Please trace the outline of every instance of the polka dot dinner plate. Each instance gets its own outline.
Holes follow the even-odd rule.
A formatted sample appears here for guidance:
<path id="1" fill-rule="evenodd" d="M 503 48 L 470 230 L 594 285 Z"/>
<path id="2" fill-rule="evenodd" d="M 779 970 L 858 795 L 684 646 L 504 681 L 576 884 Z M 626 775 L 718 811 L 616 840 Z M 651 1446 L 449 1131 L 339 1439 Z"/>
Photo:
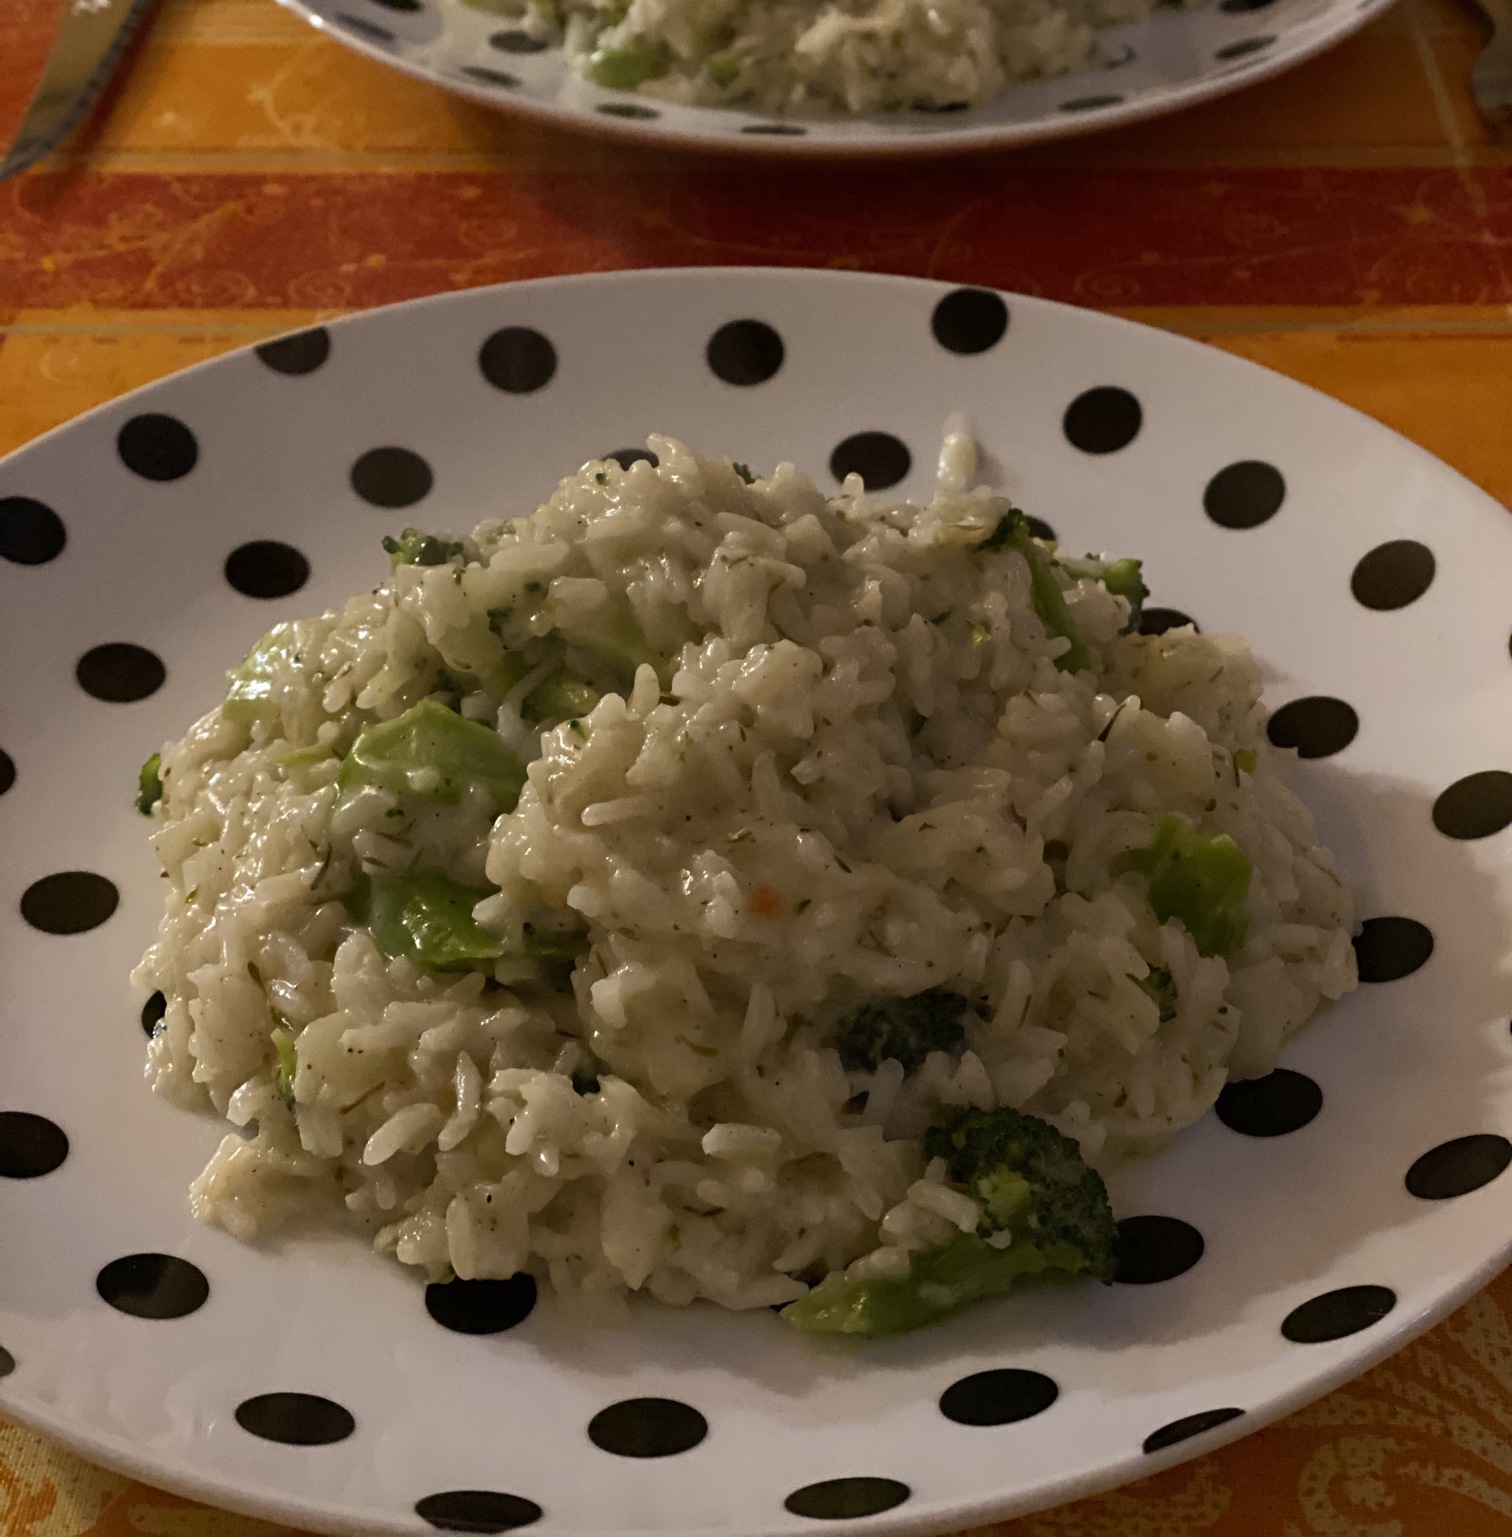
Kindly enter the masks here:
<path id="1" fill-rule="evenodd" d="M 745 1533 L 944 1531 L 1050 1504 L 1167 1466 L 1296 1408 L 1400 1346 L 1485 1282 L 1508 1256 L 1512 984 L 1503 967 L 1512 915 L 1512 520 L 1457 474 L 1380 426 L 1279 376 L 1163 333 L 1037 300 L 843 273 L 688 270 L 527 282 L 384 309 L 220 359 L 100 408 L 0 464 L 0 1410 L 110 1466 L 228 1507 L 329 1532 Z M 311 1232 L 252 1248 L 190 1219 L 185 1192 L 223 1127 L 155 1099 L 142 1080 L 143 1046 L 162 1003 L 131 994 L 126 973 L 155 930 L 160 886 L 134 799 L 138 764 L 220 696 L 224 670 L 270 625 L 334 605 L 387 569 L 379 538 L 413 523 L 450 531 L 533 508 L 566 470 L 664 431 L 765 470 L 788 457 L 826 484 L 853 467 L 875 486 L 926 495 L 944 417 L 962 410 L 986 447 L 985 475 L 1070 546 L 1142 555 L 1154 593 L 1149 628 L 1181 621 L 1249 636 L 1266 670 L 1274 740 L 1299 750 L 1298 782 L 1359 898 L 1361 988 L 1292 1043 L 1277 1073 L 1226 1091 L 1214 1113 L 1111 1182 L 1121 1233 L 1119 1281 L 1006 1298 L 909 1337 L 843 1346 L 801 1338 L 773 1315 L 642 1307 L 621 1331 L 576 1333 L 528 1278 L 431 1290 L 349 1237 Z"/>
<path id="2" fill-rule="evenodd" d="M 1165 114 L 1286 70 L 1346 37 L 1389 6 L 1392 0 L 1210 0 L 1192 11 L 1162 4 L 1144 22 L 1105 31 L 1104 63 L 1057 79 L 1017 83 L 981 109 L 917 109 L 837 121 L 793 120 L 744 110 L 673 105 L 634 92 L 601 88 L 573 74 L 557 48 L 544 48 L 510 20 L 460 0 L 282 0 L 283 4 L 337 40 L 379 61 L 490 106 L 570 126 L 586 127 L 643 140 L 779 155 L 904 154 L 1016 145 L 1070 136 Z"/>

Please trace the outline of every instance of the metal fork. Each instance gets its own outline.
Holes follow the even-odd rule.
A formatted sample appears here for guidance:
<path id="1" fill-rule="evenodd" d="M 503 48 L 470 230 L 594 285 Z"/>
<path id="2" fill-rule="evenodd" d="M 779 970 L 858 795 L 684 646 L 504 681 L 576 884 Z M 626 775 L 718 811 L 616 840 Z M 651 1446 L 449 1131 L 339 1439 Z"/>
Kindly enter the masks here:
<path id="1" fill-rule="evenodd" d="M 1493 35 L 1475 62 L 1472 73 L 1472 93 L 1481 117 L 1493 131 L 1501 135 L 1512 134 L 1512 0 L 1475 0 L 1478 6 L 1493 24 Z"/>

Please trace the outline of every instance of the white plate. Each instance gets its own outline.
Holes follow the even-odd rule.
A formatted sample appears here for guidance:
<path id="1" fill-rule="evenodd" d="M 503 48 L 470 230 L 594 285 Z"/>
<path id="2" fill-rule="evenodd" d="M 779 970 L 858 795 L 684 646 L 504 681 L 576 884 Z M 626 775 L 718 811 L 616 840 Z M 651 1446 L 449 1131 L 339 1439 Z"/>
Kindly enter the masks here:
<path id="1" fill-rule="evenodd" d="M 650 141 L 788 155 L 899 154 L 1014 146 L 1080 134 L 1165 114 L 1284 71 L 1345 38 L 1390 6 L 1393 0 L 1216 0 L 1192 11 L 1159 6 L 1146 21 L 1102 33 L 1114 63 L 1051 79 L 1014 84 L 984 108 L 967 111 L 912 110 L 832 122 L 780 119 L 747 111 L 660 103 L 639 93 L 602 89 L 571 73 L 558 49 L 524 53 L 530 43 L 513 23 L 455 0 L 280 0 L 329 35 L 374 59 L 488 105 L 570 126 L 587 127 Z"/>
<path id="2" fill-rule="evenodd" d="M 1159 332 L 1036 300 L 966 294 L 927 282 L 825 273 L 700 270 L 528 282 L 398 306 L 208 364 L 109 404 L 0 464 L 0 743 L 15 767 L 0 810 L 0 1368 L 0 1411 L 144 1480 L 256 1514 L 326 1531 L 425 1531 L 416 1503 L 451 1490 L 492 1491 L 539 1505 L 541 1533 L 799 1533 L 815 1523 L 784 1504 L 806 1487 L 844 1478 L 846 1498 L 901 1501 L 843 1530 L 932 1531 L 1008 1516 L 1152 1471 L 1293 1409 L 1398 1347 L 1486 1281 L 1507 1255 L 1512 995 L 1502 968 L 1512 907 L 1512 664 L 1512 521 L 1468 482 L 1380 426 L 1281 377 Z M 447 1331 L 412 1276 L 345 1237 L 301 1238 L 256 1250 L 189 1219 L 184 1191 L 223 1128 L 154 1099 L 142 1082 L 143 1036 L 125 974 L 155 929 L 160 890 L 132 794 L 139 761 L 218 698 L 223 670 L 269 625 L 334 604 L 387 569 L 378 538 L 411 522 L 452 530 L 534 506 L 565 469 L 663 429 L 763 469 L 788 456 L 827 484 L 836 446 L 869 432 L 871 466 L 911 457 L 901 490 L 925 493 L 943 415 L 964 409 L 988 449 L 988 474 L 1071 546 L 1142 554 L 1158 603 L 1250 636 L 1269 673 L 1271 703 L 1335 698 L 1282 716 L 1316 748 L 1346 746 L 1300 765 L 1299 780 L 1369 919 L 1376 970 L 1431 934 L 1432 957 L 1399 980 L 1368 983 L 1294 1043 L 1256 1111 L 1272 1132 L 1318 1088 L 1322 1113 L 1289 1135 L 1243 1135 L 1212 1115 L 1113 1184 L 1117 1214 L 1176 1220 L 1144 1227 L 1144 1264 L 1185 1271 L 1160 1283 L 1077 1288 L 1004 1300 L 912 1337 L 848 1348 L 816 1346 L 773 1317 L 644 1308 L 624 1333 L 573 1335 L 544 1299 L 519 1326 L 487 1337 Z M 689 1406 L 628 1415 L 632 1437 L 708 1427 L 699 1444 L 667 1457 L 625 1457 L 608 1406 L 648 1398 Z M 352 1433 L 315 1447 L 277 1443 L 249 1399 L 306 1394 L 271 1429 Z M 951 1385 L 985 1371 L 1013 1373 L 958 1391 L 998 1425 L 959 1424 L 939 1407 Z M 47 1130 L 37 1116 L 66 1133 L 68 1157 L 51 1172 Z M 481 1526 L 532 1509 L 493 1501 Z"/>

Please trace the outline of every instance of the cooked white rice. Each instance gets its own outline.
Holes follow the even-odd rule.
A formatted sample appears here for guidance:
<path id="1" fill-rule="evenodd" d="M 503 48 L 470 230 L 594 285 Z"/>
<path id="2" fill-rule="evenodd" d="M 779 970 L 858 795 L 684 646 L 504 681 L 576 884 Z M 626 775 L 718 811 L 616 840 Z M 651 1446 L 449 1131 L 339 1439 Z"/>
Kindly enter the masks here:
<path id="1" fill-rule="evenodd" d="M 170 889 L 159 935 L 134 977 L 167 999 L 147 1075 L 175 1104 L 212 1107 L 235 1126 L 191 1189 L 194 1212 L 249 1240 L 294 1214 L 341 1215 L 428 1276 L 503 1277 L 530 1269 L 567 1294 L 760 1307 L 800 1297 L 815 1275 L 855 1263 L 884 1275 L 977 1220 L 976 1205 L 924 1164 L 919 1137 L 956 1108 L 1013 1106 L 1053 1121 L 1098 1165 L 1155 1148 L 1210 1107 L 1227 1078 L 1261 1075 L 1320 1005 L 1355 986 L 1351 899 L 1265 736 L 1259 671 L 1242 639 L 1179 630 L 1143 637 L 1091 558 L 1053 568 L 1093 669 L 1058 670 L 1068 644 L 1037 617 L 1024 554 L 980 548 L 1008 505 L 970 482 L 976 451 L 956 432 L 943 451 L 941 490 L 923 508 L 867 497 L 856 476 L 831 500 L 788 463 L 755 482 L 669 438 L 650 440 L 660 465 L 590 462 L 528 520 L 484 524 L 442 564 L 407 564 L 341 610 L 276 632 L 254 700 L 213 710 L 163 753 L 157 848 Z M 406 821 L 382 789 L 338 794 L 335 777 L 358 732 L 432 697 L 490 726 L 530 764 L 516 810 L 497 818 L 481 789 Z M 473 913 L 505 953 L 479 970 L 427 970 L 383 954 L 341 899 L 359 877 L 418 866 L 495 891 Z M 1247 937 L 1236 954 L 1202 956 L 1180 920 L 1157 921 L 1143 878 L 1120 865 L 1174 811 L 1202 837 L 1229 834 L 1251 858 Z M 962 1050 L 932 1053 L 917 1071 L 846 1072 L 831 1042 L 837 1021 L 860 1003 L 937 988 L 972 1000 Z M 635 647 L 661 657 L 579 720 L 528 726 L 520 708 L 554 663 L 508 673 L 511 656 L 558 657 L 587 673 Z M 558 988 L 520 959 L 527 935 L 584 928 L 589 948 Z M 1166 1020 L 1146 986 L 1153 967 L 1169 972 L 1178 1001 Z"/>
<path id="2" fill-rule="evenodd" d="M 603 86 L 632 89 L 670 101 L 800 115 L 861 114 L 899 108 L 951 109 L 988 102 L 1012 81 L 1059 75 L 1113 60 L 1098 43 L 1098 29 L 1142 21 L 1159 0 L 467 0 L 480 8 L 519 20 L 524 31 L 543 42 L 563 45 L 572 68 Z"/>

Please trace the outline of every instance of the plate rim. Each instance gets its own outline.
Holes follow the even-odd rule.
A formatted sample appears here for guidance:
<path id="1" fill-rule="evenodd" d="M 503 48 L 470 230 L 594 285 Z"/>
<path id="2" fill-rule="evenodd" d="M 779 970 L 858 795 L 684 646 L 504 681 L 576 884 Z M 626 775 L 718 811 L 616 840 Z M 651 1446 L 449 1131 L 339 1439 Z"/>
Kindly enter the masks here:
<path id="1" fill-rule="evenodd" d="M 1511 1229 L 1496 1250 L 1431 1301 L 1387 1328 L 1362 1332 L 1362 1344 L 1322 1371 L 1233 1419 L 1153 1454 L 1134 1449 L 1096 1469 L 1067 1475 L 1024 1495 L 987 1496 L 951 1506 L 906 1504 L 873 1516 L 824 1522 L 841 1537 L 865 1532 L 894 1537 L 930 1537 L 1027 1515 L 1110 1491 L 1219 1449 L 1302 1409 L 1392 1356 L 1448 1317 L 1512 1263 Z M 373 1516 L 334 1511 L 331 1502 L 270 1490 L 248 1477 L 235 1481 L 163 1464 L 119 1437 L 79 1425 L 41 1405 L 14 1401 L 14 1375 L 0 1379 L 0 1414 L 109 1471 L 218 1509 L 340 1537 L 366 1537 L 375 1531 L 412 1532 L 423 1518 L 395 1511 L 392 1519 L 375 1523 Z M 356 311 L 277 333 L 286 336 L 317 327 L 345 327 L 424 307 L 489 303 L 497 296 L 525 291 L 688 280 L 732 288 L 750 280 L 803 286 L 817 282 L 944 294 L 963 287 L 986 288 L 937 278 L 810 267 L 692 266 L 635 268 L 524 279 L 432 294 Z M 1461 471 L 1370 415 L 1306 383 L 1188 336 L 1089 307 L 993 288 L 1009 304 L 1055 312 L 1063 322 L 1142 334 L 1143 342 L 1244 376 L 1263 375 L 1353 418 L 1356 427 L 1389 438 L 1488 509 L 1506 516 L 1508 509 Z M 0 470 L 8 470 L 45 442 L 206 370 L 234 367 L 264 342 L 249 342 L 137 386 L 45 431 L 0 458 Z M 741 1537 L 792 1537 L 795 1525 L 766 1517 L 740 1528 Z M 663 1528 L 593 1528 L 609 1537 L 667 1537 Z M 730 1537 L 730 1527 L 689 1526 L 678 1529 L 678 1537 Z"/>
<path id="2" fill-rule="evenodd" d="M 673 127 L 650 127 L 631 118 L 581 111 L 554 103 L 492 93 L 419 64 L 340 27 L 312 8 L 308 0 L 278 0 L 279 4 L 329 38 L 375 62 L 493 110 L 537 124 L 640 145 L 745 157 L 818 161 L 846 161 L 984 153 L 1082 137 L 1159 118 L 1236 92 L 1296 67 L 1343 42 L 1394 7 L 1398 0 L 1362 0 L 1310 40 L 1236 65 L 1231 70 L 1199 77 L 1162 93 L 1059 117 L 1043 116 L 1021 123 L 938 130 L 917 138 L 905 135 L 853 141 L 816 140 L 797 135 L 699 132 Z M 713 114 L 734 110 L 710 107 L 695 109 Z M 638 99 L 634 92 L 621 92 L 626 99 Z M 1067 79 L 1094 71 L 1075 71 Z"/>

